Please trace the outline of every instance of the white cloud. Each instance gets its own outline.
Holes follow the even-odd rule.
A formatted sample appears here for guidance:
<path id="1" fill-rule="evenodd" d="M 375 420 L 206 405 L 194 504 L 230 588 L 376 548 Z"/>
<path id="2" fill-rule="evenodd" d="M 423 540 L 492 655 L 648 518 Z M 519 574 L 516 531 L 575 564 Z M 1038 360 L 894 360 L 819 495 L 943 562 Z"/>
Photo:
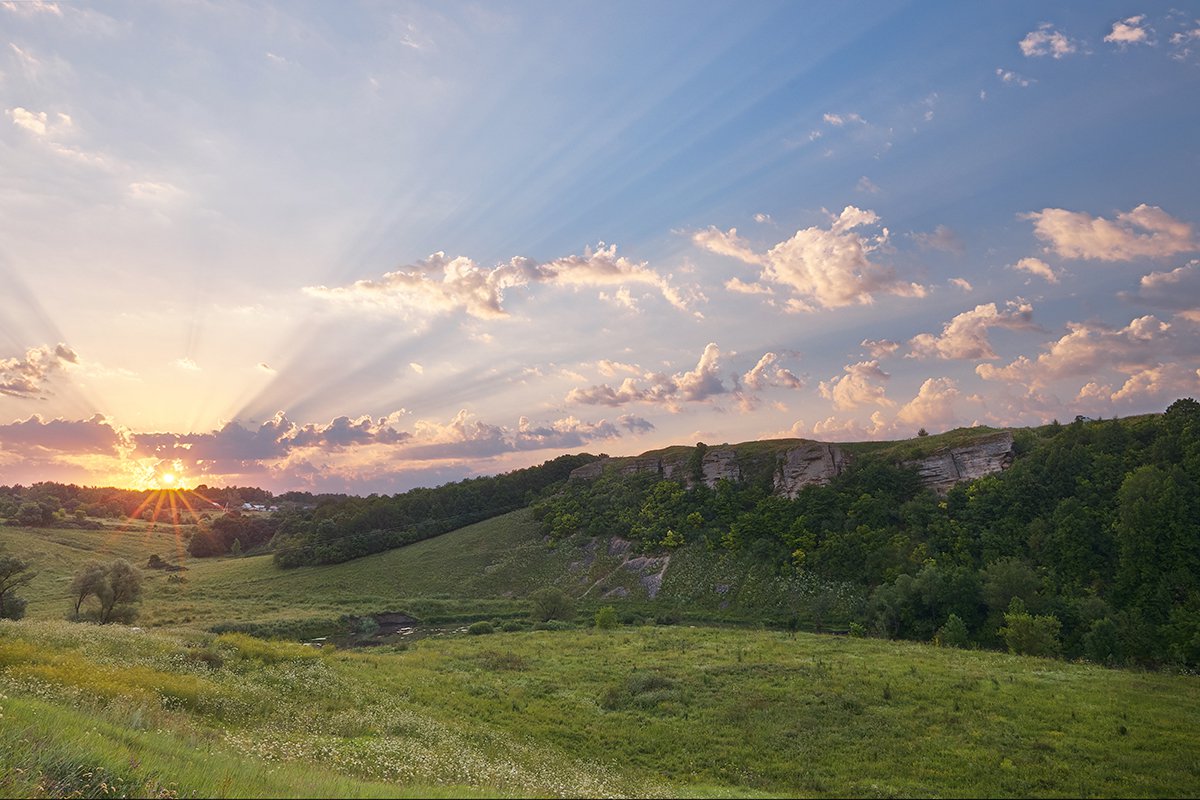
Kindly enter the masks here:
<path id="1" fill-rule="evenodd" d="M 1153 44 L 1149 36 L 1152 32 L 1149 28 L 1142 26 L 1146 15 L 1136 15 L 1113 23 L 1111 32 L 1103 38 L 1105 42 L 1115 44 L 1123 49 L 1131 44 Z"/>
<path id="2" fill-rule="evenodd" d="M 756 213 L 753 218 L 757 223 L 764 224 L 769 224 L 773 221 L 770 215 L 765 213 Z"/>
<path id="3" fill-rule="evenodd" d="M 409 366 L 412 371 L 418 374 L 424 374 L 424 367 L 420 363 L 414 362 L 410 362 Z"/>
<path id="4" fill-rule="evenodd" d="M 879 217 L 873 212 L 848 205 L 838 216 L 831 216 L 829 228 L 811 227 L 798 231 L 792 238 L 777 244 L 764 254 L 757 253 L 731 229 L 727 234 L 713 228 L 693 235 L 693 242 L 707 249 L 761 267 L 761 280 L 791 289 L 800 296 L 789 300 L 785 308 L 792 311 L 807 311 L 815 307 L 834 308 L 855 304 L 870 304 L 877 294 L 894 294 L 904 296 L 925 296 L 925 287 L 899 280 L 892 268 L 872 260 L 871 256 L 887 244 L 889 233 L 885 226 L 875 235 L 860 233 L 861 228 L 878 225 Z"/>
<path id="5" fill-rule="evenodd" d="M 833 407 L 839 410 L 851 409 L 866 405 L 875 404 L 887 407 L 894 406 L 893 402 L 886 397 L 884 387 L 876 382 L 889 380 L 890 375 L 881 369 L 877 360 L 870 360 L 847 365 L 843 369 L 843 375 L 833 377 L 826 381 L 820 382 L 819 389 L 821 396 L 832 401 Z"/>
<path id="6" fill-rule="evenodd" d="M 186 371 L 199 371 L 202 369 L 194 360 L 189 357 L 182 357 L 174 360 L 171 364 L 175 367 Z"/>
<path id="7" fill-rule="evenodd" d="M 775 292 L 771 287 L 760 283 L 751 283 L 743 281 L 739 278 L 735 277 L 730 279 L 724 284 L 726 289 L 734 293 L 747 294 L 761 294 L 770 295 Z"/>
<path id="8" fill-rule="evenodd" d="M 1163 322 L 1151 314 L 1134 319 L 1124 328 L 1114 328 L 1095 323 L 1067 323 L 1068 334 L 1044 346 L 1043 352 L 1033 359 L 1023 356 L 1002 367 L 986 364 L 977 365 L 976 371 L 982 379 L 1014 383 L 1033 391 L 1039 390 L 1060 379 L 1086 375 L 1094 382 L 1108 371 L 1131 377 L 1147 370 L 1165 365 L 1194 363 L 1200 352 L 1200 337 L 1195 336 L 1193 330 Z"/>
<path id="9" fill-rule="evenodd" d="M 942 377 L 926 379 L 919 389 L 918 394 L 897 412 L 896 421 L 916 427 L 929 427 L 948 428 L 956 426 L 959 420 L 954 407 L 954 402 L 962 396 L 954 380 Z"/>
<path id="10" fill-rule="evenodd" d="M 61 343 L 53 347 L 47 345 L 28 349 L 23 357 L 14 357 L 0 360 L 0 395 L 22 398 L 35 398 L 44 392 L 50 378 L 67 364 L 78 364 L 78 356 L 73 350 Z"/>
<path id="11" fill-rule="evenodd" d="M 448 258 L 441 251 L 409 269 L 387 273 L 379 280 L 361 280 L 344 287 L 306 286 L 304 291 L 311 296 L 342 303 L 408 314 L 432 314 L 460 311 L 480 319 L 504 318 L 510 315 L 503 305 L 506 290 L 537 284 L 560 286 L 620 286 L 624 284 L 644 284 L 656 288 L 667 302 L 684 311 L 689 302 L 669 281 L 642 262 L 634 262 L 616 254 L 616 246 L 601 244 L 595 249 L 589 248 L 581 255 L 572 255 L 539 264 L 527 258 L 516 257 L 489 270 L 481 268 L 467 257 Z"/>
<path id="12" fill-rule="evenodd" d="M 1038 29 L 1027 34 L 1019 43 L 1020 50 L 1027 57 L 1033 57 L 1049 55 L 1056 59 L 1060 59 L 1077 51 L 1078 47 L 1077 43 L 1061 32 L 1053 29 L 1053 23 L 1042 23 Z"/>
<path id="13" fill-rule="evenodd" d="M 794 389 L 801 389 L 804 385 L 803 381 L 789 370 L 778 364 L 780 357 L 775 353 L 769 352 L 764 354 L 757 364 L 743 376 L 742 380 L 747 387 L 758 390 L 773 386 Z"/>
<path id="14" fill-rule="evenodd" d="M 1017 261 L 1011 268 L 1020 271 L 1026 272 L 1032 275 L 1042 278 L 1052 284 L 1057 284 L 1060 280 L 1051 267 L 1044 261 L 1040 259 L 1031 257 L 1026 257 Z"/>
<path id="15" fill-rule="evenodd" d="M 973 310 L 960 313 L 944 325 L 942 333 L 937 336 L 927 333 L 919 334 L 909 342 L 912 349 L 911 358 L 936 357 L 940 359 L 998 359 L 991 346 L 987 334 L 989 328 L 1032 329 L 1032 306 L 1021 300 L 1009 302 L 1005 311 L 999 311 L 994 303 L 977 305 Z"/>
<path id="16" fill-rule="evenodd" d="M 57 3 L 44 0 L 5 0 L 0 3 L 0 7 L 9 12 L 24 17 L 31 17 L 41 14 L 47 14 L 61 18 L 63 14 L 62 10 Z"/>
<path id="17" fill-rule="evenodd" d="M 1013 71 L 1001 68 L 997 68 L 995 73 L 1004 84 L 1026 88 L 1036 81 L 1025 77 Z"/>
<path id="18" fill-rule="evenodd" d="M 877 194 L 881 192 L 880 187 L 875 184 L 866 176 L 861 176 L 856 185 L 856 189 L 860 192 L 871 194 Z"/>
<path id="19" fill-rule="evenodd" d="M 899 342 L 886 339 L 875 340 L 865 339 L 859 344 L 872 358 L 879 359 L 894 354 L 901 346 Z"/>
<path id="20" fill-rule="evenodd" d="M 1035 236 L 1048 243 L 1048 248 L 1063 258 L 1115 261 L 1142 258 L 1162 258 L 1200 248 L 1193 236 L 1192 225 L 1170 216 L 1159 207 L 1142 204 L 1128 212 L 1118 212 L 1115 221 L 1080 212 L 1049 208 L 1019 216 L 1033 221 Z"/>
<path id="21" fill-rule="evenodd" d="M 974 290 L 970 282 L 965 279 L 960 277 L 959 277 L 949 279 L 949 283 L 964 292 L 968 293 Z"/>
<path id="22" fill-rule="evenodd" d="M 577 387 L 571 390 L 566 397 L 566 402 L 576 404 L 618 406 L 633 403 L 660 404 L 671 410 L 678 410 L 681 402 L 697 402 L 731 392 L 731 388 L 726 386 L 719 374 L 720 350 L 716 343 L 708 343 L 693 369 L 672 375 L 647 371 L 638 377 L 626 377 L 618 387 L 600 384 L 584 388 Z M 615 362 L 601 362 L 609 365 Z"/>
<path id="23" fill-rule="evenodd" d="M 1194 321 L 1200 321 L 1200 260 L 1192 260 L 1188 264 L 1167 272 L 1151 272 L 1140 279 L 1138 290 L 1134 293 L 1121 292 L 1121 298 L 1153 307 L 1174 311 Z"/>

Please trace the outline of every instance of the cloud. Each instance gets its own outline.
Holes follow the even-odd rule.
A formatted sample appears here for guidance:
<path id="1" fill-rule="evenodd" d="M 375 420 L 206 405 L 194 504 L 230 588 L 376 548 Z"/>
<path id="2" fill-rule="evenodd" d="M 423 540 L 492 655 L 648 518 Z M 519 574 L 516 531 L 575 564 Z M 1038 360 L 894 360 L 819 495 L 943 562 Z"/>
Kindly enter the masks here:
<path id="1" fill-rule="evenodd" d="M 649 421 L 639 416 L 626 414 L 617 417 L 617 425 L 635 435 L 639 435 L 651 432 L 655 430 L 655 426 Z"/>
<path id="2" fill-rule="evenodd" d="M 1044 351 L 1035 358 L 1021 356 L 1002 368 L 988 363 L 977 365 L 976 371 L 982 379 L 1014 383 L 1032 391 L 1039 390 L 1060 379 L 1085 375 L 1093 380 L 1109 371 L 1130 377 L 1152 368 L 1171 363 L 1168 358 L 1193 363 L 1200 352 L 1200 339 L 1193 330 L 1163 322 L 1151 314 L 1134 319 L 1124 328 L 1115 328 L 1096 323 L 1068 323 L 1066 335 L 1044 346 Z"/>
<path id="3" fill-rule="evenodd" d="M 1061 32 L 1053 29 L 1053 23 L 1042 23 L 1038 29 L 1027 34 L 1019 43 L 1020 50 L 1027 57 L 1036 57 L 1049 55 L 1056 59 L 1060 59 L 1076 52 L 1078 48 L 1077 43 Z"/>
<path id="4" fill-rule="evenodd" d="M 962 256 L 965 252 L 965 247 L 961 239 L 947 226 L 938 224 L 932 232 L 916 232 L 908 235 L 917 243 L 919 249 L 941 251 Z"/>
<path id="5" fill-rule="evenodd" d="M 62 10 L 57 3 L 43 0 L 21 0 L 17 2 L 13 0 L 4 0 L 0 5 L 5 11 L 27 18 L 42 14 L 60 17 L 64 16 Z"/>
<path id="6" fill-rule="evenodd" d="M 994 303 L 977 305 L 973 310 L 962 312 L 945 324 L 941 335 L 922 333 L 910 340 L 912 350 L 910 357 L 922 358 L 935 357 L 942 359 L 994 359 L 999 358 L 991 347 L 987 334 L 989 328 L 1029 329 L 1034 328 L 1032 321 L 1033 306 L 1022 300 L 1008 302 L 1006 311 L 999 311 Z"/>
<path id="7" fill-rule="evenodd" d="M 833 407 L 839 410 L 851 409 L 866 405 L 875 404 L 887 407 L 894 406 L 893 402 L 886 397 L 884 388 L 875 381 L 887 381 L 891 376 L 881 369 L 877 360 L 870 360 L 847 365 L 843 369 L 844 375 L 831 377 L 829 381 L 820 381 L 819 388 L 821 396 L 832 401 Z"/>
<path id="8" fill-rule="evenodd" d="M 798 389 L 803 388 L 804 382 L 789 370 L 778 365 L 779 357 L 776 353 L 769 352 L 764 354 L 757 364 L 743 376 L 742 380 L 745 385 L 751 389 L 758 390 L 774 386 L 783 388 Z"/>
<path id="9" fill-rule="evenodd" d="M 171 364 L 175 367 L 186 371 L 200 371 L 201 368 L 195 361 L 188 357 L 182 357 L 174 360 Z"/>
<path id="10" fill-rule="evenodd" d="M 1010 267 L 1013 269 L 1025 272 L 1035 276 L 1040 277 L 1052 284 L 1059 284 L 1059 278 L 1050 266 L 1044 261 L 1040 259 L 1031 257 L 1027 257 L 1019 260 Z"/>
<path id="11" fill-rule="evenodd" d="M 1142 26 L 1146 15 L 1136 15 L 1113 23 L 1111 31 L 1103 40 L 1109 43 L 1115 44 L 1122 49 L 1134 44 L 1153 44 L 1149 36 L 1152 32 L 1149 28 Z"/>
<path id="12" fill-rule="evenodd" d="M 960 277 L 959 277 L 949 279 L 949 283 L 964 292 L 970 293 L 969 292 L 973 291 L 973 287 L 970 282 L 965 279 Z"/>
<path id="13" fill-rule="evenodd" d="M 47 345 L 28 349 L 23 358 L 19 357 L 0 359 L 0 395 L 24 398 L 33 398 L 41 394 L 52 375 L 60 370 L 64 364 L 78 364 L 78 356 L 73 350 L 64 344 L 60 343 L 52 348 Z"/>
<path id="14" fill-rule="evenodd" d="M 832 416 L 808 426 L 803 420 L 796 421 L 789 429 L 771 434 L 768 438 L 806 438 L 838 442 L 878 439 L 890 429 L 881 412 L 877 411 L 872 413 L 867 424 L 855 419 L 842 419 Z"/>
<path id="15" fill-rule="evenodd" d="M 954 408 L 954 402 L 962 396 L 954 381 L 948 378 L 927 378 L 918 390 L 918 394 L 897 412 L 896 421 L 916 427 L 931 427 L 948 428 L 956 426 L 958 418 Z"/>
<path id="16" fill-rule="evenodd" d="M 1175 219 L 1158 207 L 1142 204 L 1128 212 L 1118 212 L 1115 221 L 1085 213 L 1052 208 L 1020 215 L 1021 219 L 1033 220 L 1035 236 L 1048 243 L 1047 249 L 1063 258 L 1117 261 L 1141 258 L 1162 258 L 1200 248 L 1193 236 L 1192 226 L 1188 223 Z"/>
<path id="17" fill-rule="evenodd" d="M 311 296 L 355 306 L 364 306 L 392 312 L 424 315 L 461 311 L 478 319 L 495 319 L 510 316 L 503 304 L 505 291 L 535 284 L 562 286 L 620 286 L 624 284 L 644 284 L 656 288 L 668 303 L 683 311 L 689 302 L 669 281 L 642 262 L 634 262 L 616 254 L 616 246 L 601 244 L 595 249 L 589 248 L 581 255 L 571 255 L 540 264 L 524 257 L 516 257 L 491 269 L 482 269 L 467 257 L 447 258 L 444 252 L 438 252 L 410 268 L 387 273 L 378 280 L 361 280 L 344 287 L 311 286 L 303 290 Z"/>
<path id="18" fill-rule="evenodd" d="M 1025 77 L 1013 71 L 1001 68 L 997 68 L 995 73 L 1001 81 L 1007 85 L 1017 86 L 1022 88 L 1026 88 L 1037 81 Z"/>
<path id="19" fill-rule="evenodd" d="M 760 212 L 755 214 L 753 218 L 757 223 L 764 224 L 770 224 L 772 220 L 771 216 L 768 214 Z"/>
<path id="20" fill-rule="evenodd" d="M 514 452 L 582 447 L 590 442 L 621 437 L 620 427 L 635 433 L 653 429 L 652 423 L 638 417 L 621 417 L 616 425 L 605 420 L 589 423 L 570 416 L 549 423 L 537 424 L 524 416 L 519 418 L 516 428 L 512 429 L 476 420 L 465 408 L 446 424 L 422 419 L 414 425 L 413 439 L 400 452 L 405 459 L 435 460 L 484 458 Z"/>
<path id="21" fill-rule="evenodd" d="M 915 283 L 907 283 L 897 278 L 892 268 L 872 260 L 870 256 L 886 245 L 889 235 L 886 226 L 876 235 L 861 234 L 860 228 L 877 225 L 879 218 L 874 212 L 848 205 L 838 216 L 831 216 L 829 228 L 811 227 L 798 231 L 792 238 L 777 244 L 764 254 L 755 252 L 731 230 L 726 234 L 712 227 L 693 236 L 695 243 L 713 252 L 733 257 L 761 268 L 761 280 L 789 288 L 801 296 L 789 299 L 785 309 L 793 311 L 809 311 L 815 307 L 835 308 L 856 304 L 871 304 L 877 294 L 894 294 L 904 296 L 925 296 L 925 288 Z"/>
<path id="22" fill-rule="evenodd" d="M 848 123 L 852 123 L 866 124 L 866 121 L 857 113 L 840 114 L 830 113 L 823 114 L 823 121 L 827 124 L 836 127 L 842 127 Z"/>
<path id="23" fill-rule="evenodd" d="M 770 295 L 774 294 L 774 290 L 770 287 L 763 284 L 745 282 L 735 276 L 724 283 L 726 289 L 731 292 L 743 294 L 761 294 Z"/>
<path id="24" fill-rule="evenodd" d="M 1188 264 L 1167 272 L 1151 272 L 1140 279 L 1138 290 L 1134 293 L 1120 292 L 1122 299 L 1176 312 L 1193 321 L 1200 322 L 1200 260 L 1192 260 Z"/>
<path id="25" fill-rule="evenodd" d="M 897 351 L 901 346 L 899 342 L 886 339 L 875 340 L 865 339 L 859 344 L 872 358 L 877 359 L 891 355 Z"/>
<path id="26" fill-rule="evenodd" d="M 29 456 L 36 456 L 39 450 L 44 455 L 49 451 L 74 454 L 107 454 L 117 456 L 127 445 L 126 433 L 118 429 L 102 415 L 98 414 L 87 420 L 44 419 L 38 415 L 32 415 L 28 419 L 0 426 L 0 449 L 17 452 Z"/>
<path id="27" fill-rule="evenodd" d="M 870 194 L 879 194 L 882 190 L 866 176 L 861 176 L 855 187 L 858 191 Z"/>
<path id="28" fill-rule="evenodd" d="M 663 405 L 671 410 L 678 410 L 682 402 L 698 402 L 732 392 L 732 388 L 725 385 L 719 373 L 720 361 L 720 349 L 716 343 L 708 343 L 693 369 L 672 375 L 647 371 L 637 378 L 626 377 L 617 388 L 605 383 L 584 388 L 576 387 L 569 392 L 565 399 L 567 403 L 616 407 L 632 403 L 643 403 Z"/>

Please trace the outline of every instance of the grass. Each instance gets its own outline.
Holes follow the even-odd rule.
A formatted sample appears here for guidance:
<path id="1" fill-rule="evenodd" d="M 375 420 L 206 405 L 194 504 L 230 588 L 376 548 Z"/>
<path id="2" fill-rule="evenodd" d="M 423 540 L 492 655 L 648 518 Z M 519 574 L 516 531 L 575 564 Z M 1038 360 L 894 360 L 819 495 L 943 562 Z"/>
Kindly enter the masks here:
<path id="1" fill-rule="evenodd" d="M 0 624 L 0 794 L 105 796 L 100 784 L 119 787 L 118 794 L 182 796 L 395 796 L 435 792 L 552 796 L 1194 796 L 1200 792 L 1200 678 L 1138 673 L 1047 660 L 842 637 L 706 628 L 621 627 L 614 630 L 508 633 L 423 640 L 402 651 L 320 651 L 245 637 L 25 621 Z"/>

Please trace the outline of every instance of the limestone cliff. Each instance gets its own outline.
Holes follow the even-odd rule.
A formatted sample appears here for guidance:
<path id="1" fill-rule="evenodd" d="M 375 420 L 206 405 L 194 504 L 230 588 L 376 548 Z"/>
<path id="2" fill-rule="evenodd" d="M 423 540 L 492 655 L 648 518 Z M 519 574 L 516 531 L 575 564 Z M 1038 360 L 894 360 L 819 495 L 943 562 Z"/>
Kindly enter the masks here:
<path id="1" fill-rule="evenodd" d="M 737 482 L 747 478 L 745 470 L 749 464 L 753 475 L 765 463 L 768 472 L 773 472 L 774 493 L 793 498 L 806 486 L 827 484 L 850 465 L 853 457 L 847 449 L 837 444 L 803 440 L 778 441 L 714 446 L 704 451 L 700 464 L 700 474 L 706 486 L 713 487 L 721 479 Z M 1006 469 L 1013 460 L 1013 437 L 1010 431 L 1003 431 L 993 434 L 982 434 L 968 444 L 938 449 L 922 457 L 900 461 L 901 465 L 916 468 L 923 484 L 942 494 L 959 482 L 972 480 Z M 696 483 L 694 449 L 685 447 L 674 447 L 633 457 L 601 459 L 574 470 L 570 477 L 578 479 L 595 479 L 610 465 L 622 474 L 654 473 L 665 479 L 675 480 L 690 487 Z M 936 446 L 936 438 L 930 437 L 926 446 Z M 877 457 L 888 458 L 884 452 Z"/>
<path id="2" fill-rule="evenodd" d="M 916 460 L 904 462 L 904 466 L 916 466 L 923 484 L 932 488 L 940 494 L 944 494 L 957 483 L 976 479 L 1006 469 L 1013 461 L 1013 436 L 1011 432 L 1004 431 L 964 446 L 955 448 Z"/>
<path id="3" fill-rule="evenodd" d="M 803 487 L 811 485 L 824 485 L 829 483 L 832 478 L 842 473 L 849 462 L 848 456 L 838 445 L 813 441 L 787 450 L 782 455 L 774 477 L 774 492 L 794 499 Z"/>

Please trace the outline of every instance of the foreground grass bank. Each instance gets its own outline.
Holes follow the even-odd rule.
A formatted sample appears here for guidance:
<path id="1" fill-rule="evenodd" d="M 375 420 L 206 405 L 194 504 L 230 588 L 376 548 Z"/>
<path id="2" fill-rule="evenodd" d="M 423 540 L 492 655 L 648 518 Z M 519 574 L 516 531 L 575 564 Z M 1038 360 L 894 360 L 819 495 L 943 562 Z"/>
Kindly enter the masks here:
<path id="1" fill-rule="evenodd" d="M 447 793 L 579 796 L 617 795 L 1012 796 L 1193 796 L 1200 793 L 1200 680 L 1192 676 L 1135 673 L 1043 660 L 871 640 L 739 630 L 646 627 L 611 630 L 514 633 L 425 640 L 401 652 L 327 652 L 237 635 L 185 634 L 26 621 L 0 624 L 0 704 L 0 795 L 106 795 L 101 783 L 129 794 L 347 796 Z"/>

